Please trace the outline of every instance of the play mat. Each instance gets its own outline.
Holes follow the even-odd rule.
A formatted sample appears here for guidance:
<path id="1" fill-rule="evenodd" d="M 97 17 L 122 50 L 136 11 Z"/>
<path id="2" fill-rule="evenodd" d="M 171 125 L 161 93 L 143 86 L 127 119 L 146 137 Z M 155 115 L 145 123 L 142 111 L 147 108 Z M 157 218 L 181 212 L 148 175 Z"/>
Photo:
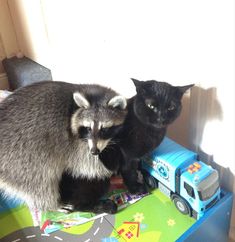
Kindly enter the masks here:
<path id="1" fill-rule="evenodd" d="M 0 199 L 0 242 L 48 241 L 85 242 L 94 242 L 98 241 L 105 242 L 124 242 L 128 241 L 147 242 L 151 241 L 168 242 L 174 241 L 178 238 L 190 227 L 197 221 L 186 215 L 181 214 L 175 207 L 172 201 L 158 190 L 154 190 L 151 194 L 146 196 L 137 202 L 121 210 L 116 215 L 107 215 L 86 223 L 57 231 L 47 234 L 38 227 L 34 227 L 30 211 L 27 207 L 14 201 L 6 200 L 3 198 Z"/>

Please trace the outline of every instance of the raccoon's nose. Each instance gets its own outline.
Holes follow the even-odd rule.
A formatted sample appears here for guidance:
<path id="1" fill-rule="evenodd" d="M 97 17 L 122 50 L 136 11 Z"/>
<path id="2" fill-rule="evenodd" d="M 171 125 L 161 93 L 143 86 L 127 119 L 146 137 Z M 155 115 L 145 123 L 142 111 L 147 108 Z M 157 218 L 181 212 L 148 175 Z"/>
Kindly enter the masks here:
<path id="1" fill-rule="evenodd" d="M 91 147 L 91 154 L 94 155 L 99 155 L 100 151 L 98 148 L 93 147 L 92 149 Z"/>

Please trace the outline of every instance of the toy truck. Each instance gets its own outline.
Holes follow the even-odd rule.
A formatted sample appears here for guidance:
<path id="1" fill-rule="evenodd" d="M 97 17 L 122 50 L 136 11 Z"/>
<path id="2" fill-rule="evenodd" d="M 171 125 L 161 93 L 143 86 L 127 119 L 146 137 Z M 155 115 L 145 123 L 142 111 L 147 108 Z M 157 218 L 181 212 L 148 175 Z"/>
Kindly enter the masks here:
<path id="1" fill-rule="evenodd" d="M 158 187 L 161 191 L 171 198 L 177 208 L 181 213 L 190 215 L 196 219 L 198 219 L 220 199 L 220 195 L 219 178 L 217 170 L 216 170 L 202 162 L 197 160 L 197 154 L 176 143 L 172 140 L 166 137 L 165 137 L 161 144 L 154 151 L 143 158 L 141 163 L 145 181 L 150 187 L 154 188 Z"/>

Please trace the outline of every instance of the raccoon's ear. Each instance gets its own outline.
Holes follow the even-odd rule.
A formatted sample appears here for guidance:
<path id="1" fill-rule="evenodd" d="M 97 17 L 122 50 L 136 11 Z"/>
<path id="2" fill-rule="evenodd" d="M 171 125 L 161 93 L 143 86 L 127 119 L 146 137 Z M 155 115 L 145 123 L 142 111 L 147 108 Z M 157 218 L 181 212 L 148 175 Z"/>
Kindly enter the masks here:
<path id="1" fill-rule="evenodd" d="M 81 93 L 77 92 L 76 92 L 74 93 L 73 94 L 73 98 L 78 107 L 82 107 L 86 109 L 90 107 L 90 103 L 88 101 Z"/>
<path id="2" fill-rule="evenodd" d="M 127 105 L 127 101 L 126 98 L 120 95 L 119 95 L 117 96 L 116 96 L 109 100 L 111 101 L 108 102 L 108 106 L 115 108 L 120 107 L 118 108 L 125 109 Z"/>

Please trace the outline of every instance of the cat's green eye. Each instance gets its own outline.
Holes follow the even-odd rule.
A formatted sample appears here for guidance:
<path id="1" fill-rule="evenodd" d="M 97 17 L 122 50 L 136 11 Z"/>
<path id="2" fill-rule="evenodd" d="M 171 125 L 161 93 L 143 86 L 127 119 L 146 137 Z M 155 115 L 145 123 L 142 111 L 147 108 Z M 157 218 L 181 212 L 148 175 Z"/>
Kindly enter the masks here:
<path id="1" fill-rule="evenodd" d="M 151 109 L 153 110 L 155 107 L 155 106 L 149 103 L 146 105 Z"/>

